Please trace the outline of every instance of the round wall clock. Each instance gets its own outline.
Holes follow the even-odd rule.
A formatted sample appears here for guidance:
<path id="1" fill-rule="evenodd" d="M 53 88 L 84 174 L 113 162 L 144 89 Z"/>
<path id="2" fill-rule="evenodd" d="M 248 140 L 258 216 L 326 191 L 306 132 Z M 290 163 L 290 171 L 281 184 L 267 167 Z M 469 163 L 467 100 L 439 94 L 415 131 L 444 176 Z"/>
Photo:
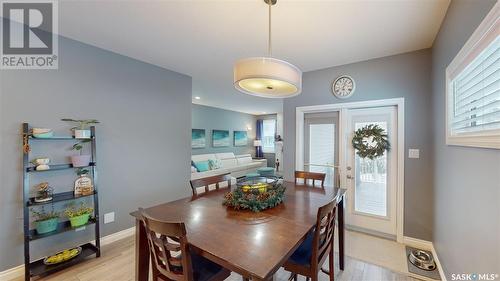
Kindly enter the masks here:
<path id="1" fill-rule="evenodd" d="M 335 80 L 332 85 L 332 89 L 333 93 L 336 97 L 344 99 L 349 97 L 354 93 L 355 87 L 355 83 L 352 77 L 351 77 L 347 75 L 342 75 L 335 79 Z"/>

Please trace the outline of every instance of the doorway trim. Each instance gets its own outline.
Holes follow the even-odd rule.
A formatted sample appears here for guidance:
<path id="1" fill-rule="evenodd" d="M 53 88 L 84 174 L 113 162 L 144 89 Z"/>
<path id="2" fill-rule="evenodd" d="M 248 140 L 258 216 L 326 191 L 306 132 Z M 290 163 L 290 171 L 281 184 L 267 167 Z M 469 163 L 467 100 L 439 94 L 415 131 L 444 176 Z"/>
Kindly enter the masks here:
<path id="1" fill-rule="evenodd" d="M 404 119 L 404 98 L 394 98 L 392 99 L 372 100 L 355 102 L 319 105 L 296 107 L 296 143 L 295 166 L 296 170 L 304 170 L 304 117 L 306 113 L 313 113 L 329 111 L 342 111 L 348 109 L 354 109 L 387 106 L 397 106 L 398 146 L 398 150 L 397 159 L 398 163 L 397 172 L 397 201 L 396 212 L 397 216 L 396 223 L 396 241 L 402 244 L 404 235 L 404 171 L 405 149 L 404 134 L 405 136 Z M 345 157 L 339 157 L 339 162 L 341 166 L 345 166 Z M 344 147 L 345 138 L 339 138 L 339 147 Z M 339 126 L 339 137 L 344 135 L 343 126 Z M 344 116 L 340 114 L 338 123 L 342 124 Z M 342 177 L 344 171 L 340 171 L 340 176 Z"/>

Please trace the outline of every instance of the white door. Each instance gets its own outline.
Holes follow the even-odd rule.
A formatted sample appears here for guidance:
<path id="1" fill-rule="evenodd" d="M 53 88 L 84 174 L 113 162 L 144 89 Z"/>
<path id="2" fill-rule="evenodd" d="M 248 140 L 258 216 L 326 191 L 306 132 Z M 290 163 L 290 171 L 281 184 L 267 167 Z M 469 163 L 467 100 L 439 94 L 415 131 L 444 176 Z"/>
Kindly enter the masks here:
<path id="1" fill-rule="evenodd" d="M 366 230 L 396 236 L 397 226 L 397 164 L 397 108 L 393 106 L 384 107 L 357 109 L 345 109 L 345 117 L 345 171 L 345 182 L 348 189 L 348 196 L 346 202 L 346 223 L 356 229 Z M 351 144 L 352 137 L 355 131 L 369 124 L 376 124 L 386 130 L 391 148 L 389 152 L 374 160 L 359 157 Z"/>

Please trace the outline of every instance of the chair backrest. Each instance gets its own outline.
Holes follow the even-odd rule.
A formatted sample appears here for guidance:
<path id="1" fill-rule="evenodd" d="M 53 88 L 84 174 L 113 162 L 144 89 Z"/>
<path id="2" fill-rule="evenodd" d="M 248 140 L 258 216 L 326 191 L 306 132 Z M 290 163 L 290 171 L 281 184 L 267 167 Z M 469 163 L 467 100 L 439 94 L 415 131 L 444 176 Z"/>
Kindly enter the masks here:
<path id="1" fill-rule="evenodd" d="M 197 190 L 200 187 L 204 187 L 204 193 L 210 192 L 209 186 L 211 185 L 215 185 L 215 190 L 218 190 L 220 186 L 220 183 L 225 182 L 227 182 L 227 187 L 230 188 L 231 186 L 231 178 L 230 173 L 226 173 L 226 174 L 219 175 L 203 178 L 192 180 L 190 180 L 193 196 L 196 196 L 200 195 Z"/>
<path id="2" fill-rule="evenodd" d="M 304 184 L 308 184 L 307 183 L 308 180 L 312 180 L 312 183 L 314 187 L 315 183 L 316 180 L 321 181 L 321 187 L 324 187 L 324 183 L 326 175 L 325 173 L 310 172 L 302 171 L 295 171 L 295 183 L 297 183 L 297 180 L 300 179 L 304 179 Z"/>
<path id="3" fill-rule="evenodd" d="M 333 250 L 334 242 L 333 244 L 334 238 L 335 223 L 336 211 L 336 201 L 333 201 L 319 208 L 317 214 L 317 220 L 313 240 L 313 251 L 311 259 L 311 264 L 314 267 L 318 267 L 323 264 L 329 252 Z"/>
<path id="4" fill-rule="evenodd" d="M 193 280 L 193 273 L 188 243 L 186 236 L 186 229 L 184 223 L 180 222 L 166 222 L 155 219 L 150 216 L 141 208 L 139 208 L 142 222 L 145 227 L 151 255 L 153 263 L 152 266 L 160 273 L 171 280 L 181 281 Z"/>

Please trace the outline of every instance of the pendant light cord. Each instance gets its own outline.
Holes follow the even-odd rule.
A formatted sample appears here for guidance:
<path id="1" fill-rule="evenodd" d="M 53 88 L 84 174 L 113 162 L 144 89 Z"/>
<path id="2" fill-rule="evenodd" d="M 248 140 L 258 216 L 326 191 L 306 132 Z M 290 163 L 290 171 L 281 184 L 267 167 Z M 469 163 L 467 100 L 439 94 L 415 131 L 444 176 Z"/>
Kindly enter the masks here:
<path id="1" fill-rule="evenodd" d="M 268 0 L 269 12 L 268 32 L 268 56 L 271 57 L 272 55 L 272 45 L 271 28 L 271 16 L 272 0 Z"/>

